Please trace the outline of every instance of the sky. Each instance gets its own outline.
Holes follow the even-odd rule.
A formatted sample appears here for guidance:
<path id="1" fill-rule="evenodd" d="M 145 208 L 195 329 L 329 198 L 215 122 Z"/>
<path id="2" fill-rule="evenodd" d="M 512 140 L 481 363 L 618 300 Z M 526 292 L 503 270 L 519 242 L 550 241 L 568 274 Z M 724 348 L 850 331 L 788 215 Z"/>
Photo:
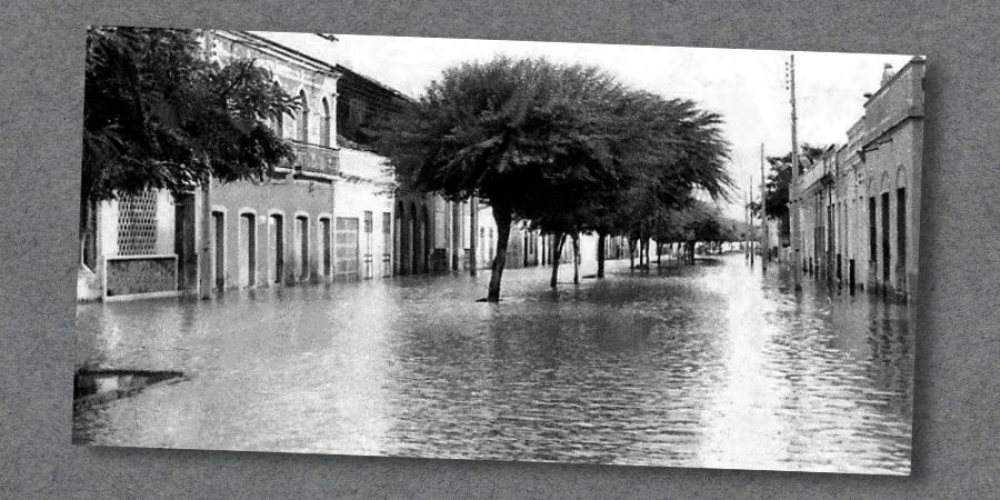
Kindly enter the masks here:
<path id="1" fill-rule="evenodd" d="M 817 145 L 844 144 L 847 129 L 864 114 L 865 93 L 878 91 L 885 64 L 891 64 L 894 71 L 903 67 L 912 55 L 861 54 L 669 47 L 653 46 L 369 36 L 336 34 L 339 41 L 333 44 L 314 34 L 258 33 L 318 58 L 338 63 L 415 98 L 447 68 L 467 61 L 487 61 L 500 54 L 515 57 L 544 57 L 555 62 L 595 65 L 618 77 L 626 85 L 668 97 L 694 100 L 703 109 L 719 113 L 724 118 L 723 133 L 731 145 L 730 172 L 738 187 L 732 203 L 722 205 L 729 216 L 743 219 L 742 203 L 753 176 L 755 196 L 759 196 L 761 144 L 767 157 L 786 154 L 791 148 L 790 96 L 786 86 L 786 63 L 794 52 L 799 142 Z"/>

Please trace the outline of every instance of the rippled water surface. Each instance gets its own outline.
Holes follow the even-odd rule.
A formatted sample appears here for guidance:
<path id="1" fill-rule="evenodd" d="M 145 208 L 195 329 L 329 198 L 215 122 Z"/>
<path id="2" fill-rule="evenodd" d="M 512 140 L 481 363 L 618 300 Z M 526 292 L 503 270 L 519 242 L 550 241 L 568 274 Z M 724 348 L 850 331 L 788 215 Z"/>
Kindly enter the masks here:
<path id="1" fill-rule="evenodd" d="M 912 311 L 865 294 L 830 291 L 808 279 L 797 297 L 774 265 L 764 277 L 738 254 L 689 266 L 632 274 L 622 262 L 609 263 L 608 277 L 549 290 L 546 269 L 506 270 L 502 301 L 500 305 L 474 302 L 484 294 L 488 275 L 422 277 L 232 293 L 216 301 L 163 300 L 79 306 L 77 365 L 90 368 L 181 370 L 190 380 L 148 389 L 135 396 L 77 412 L 74 419 L 74 442 L 110 445 L 705 467 L 905 474 L 909 472 L 913 330 Z"/>

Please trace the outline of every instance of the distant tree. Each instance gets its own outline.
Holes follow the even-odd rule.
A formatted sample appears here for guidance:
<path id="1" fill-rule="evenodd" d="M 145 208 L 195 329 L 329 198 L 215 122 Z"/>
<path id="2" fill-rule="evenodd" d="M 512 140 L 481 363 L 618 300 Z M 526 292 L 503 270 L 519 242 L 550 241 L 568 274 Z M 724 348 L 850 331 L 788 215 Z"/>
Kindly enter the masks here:
<path id="1" fill-rule="evenodd" d="M 791 152 L 781 157 L 767 157 L 770 168 L 765 185 L 765 200 L 764 207 L 766 216 L 770 219 L 780 219 L 788 216 L 788 192 L 792 177 L 791 166 Z M 824 148 L 803 144 L 800 156 L 800 163 L 812 164 L 822 155 Z"/>
<path id="2" fill-rule="evenodd" d="M 476 195 L 491 206 L 499 233 L 487 300 L 498 302 L 511 224 L 515 217 L 535 221 L 547 232 L 575 230 L 570 220 L 556 221 L 552 214 L 583 214 L 581 206 L 592 203 L 593 194 L 616 189 L 623 179 L 616 167 L 607 122 L 613 115 L 609 110 L 621 88 L 609 75 L 593 67 L 559 65 L 543 60 L 516 60 L 500 57 L 485 63 L 468 63 L 446 70 L 440 80 L 430 84 L 424 96 L 383 127 L 377 149 L 389 159 L 400 184 L 412 189 L 437 193 L 450 200 L 463 200 Z"/>
<path id="3" fill-rule="evenodd" d="M 654 234 L 654 238 L 659 244 L 668 243 L 683 243 L 686 248 L 685 253 L 693 259 L 695 245 L 699 242 L 715 244 L 736 239 L 737 224 L 723 216 L 717 206 L 700 200 L 692 200 L 682 208 L 672 210 L 664 215 L 665 222 Z"/>
<path id="4" fill-rule="evenodd" d="M 790 225 L 788 221 L 789 217 L 789 187 L 792 179 L 791 162 L 791 152 L 781 157 L 766 157 L 770 168 L 765 184 L 764 213 L 768 219 L 779 221 L 779 236 L 786 239 L 789 235 Z M 800 174 L 805 165 L 811 165 L 822 156 L 824 148 L 803 144 L 799 155 L 800 163 Z"/>
<path id="5" fill-rule="evenodd" d="M 726 226 L 722 217 L 718 209 L 707 204 L 700 202 L 692 205 L 689 209 L 689 220 L 685 227 L 691 232 L 691 241 L 710 242 L 719 242 L 727 236 Z"/>

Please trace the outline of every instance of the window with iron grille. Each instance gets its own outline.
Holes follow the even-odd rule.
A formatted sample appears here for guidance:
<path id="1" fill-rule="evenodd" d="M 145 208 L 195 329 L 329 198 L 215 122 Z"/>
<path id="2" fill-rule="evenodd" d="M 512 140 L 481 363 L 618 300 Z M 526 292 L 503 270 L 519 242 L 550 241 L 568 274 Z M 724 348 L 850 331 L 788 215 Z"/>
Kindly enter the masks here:
<path id="1" fill-rule="evenodd" d="M 157 198 L 155 192 L 149 191 L 137 196 L 122 198 L 119 202 L 118 233 L 118 241 L 119 255 L 129 256 L 134 255 L 149 255 L 155 253 L 157 234 Z"/>

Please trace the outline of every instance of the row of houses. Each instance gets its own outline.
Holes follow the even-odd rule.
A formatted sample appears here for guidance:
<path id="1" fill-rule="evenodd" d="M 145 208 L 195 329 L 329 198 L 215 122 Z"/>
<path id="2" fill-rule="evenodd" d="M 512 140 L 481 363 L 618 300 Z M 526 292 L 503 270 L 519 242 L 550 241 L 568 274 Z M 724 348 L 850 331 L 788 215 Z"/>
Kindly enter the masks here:
<path id="1" fill-rule="evenodd" d="M 790 209 L 798 211 L 798 226 L 789 229 L 799 232 L 800 249 L 798 255 L 786 255 L 806 273 L 852 289 L 857 288 L 911 301 L 917 291 L 920 192 L 923 146 L 924 93 L 923 88 L 925 65 L 923 58 L 914 58 L 894 74 L 887 65 L 879 90 L 867 96 L 863 116 L 848 130 L 846 144 L 828 147 L 818 160 L 801 166 L 797 184 L 790 187 Z"/>
<path id="2" fill-rule="evenodd" d="M 372 152 L 368 126 L 379 117 L 398 110 L 408 99 L 401 93 L 336 62 L 336 37 L 311 34 L 310 47 L 320 46 L 309 55 L 259 33 L 210 30 L 203 37 L 205 56 L 223 62 L 236 58 L 251 58 L 271 72 L 277 83 L 290 94 L 298 96 L 303 107 L 294 116 L 275 119 L 270 125 L 295 148 L 295 161 L 278 168 L 264 181 L 215 182 L 178 195 L 161 191 L 101 203 L 85 214 L 78 296 L 83 301 L 196 294 L 204 297 L 227 290 L 368 279 L 486 267 L 491 263 L 499 236 L 488 205 L 449 201 L 431 194 L 399 190 L 384 158 Z M 508 250 L 507 267 L 537 266 L 551 263 L 553 241 L 522 224 L 513 229 Z M 621 254 L 620 241 L 609 242 L 609 255 Z"/>

